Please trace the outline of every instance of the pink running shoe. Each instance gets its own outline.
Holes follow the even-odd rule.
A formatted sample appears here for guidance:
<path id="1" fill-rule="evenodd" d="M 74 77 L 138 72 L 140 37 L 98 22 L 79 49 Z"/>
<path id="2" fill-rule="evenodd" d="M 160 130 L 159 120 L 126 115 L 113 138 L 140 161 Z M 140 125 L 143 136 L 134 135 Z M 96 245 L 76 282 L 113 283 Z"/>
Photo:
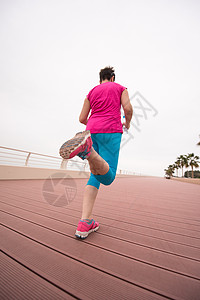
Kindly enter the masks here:
<path id="1" fill-rule="evenodd" d="M 94 232 L 98 230 L 99 228 L 99 223 L 94 221 L 93 219 L 88 222 L 83 220 L 81 220 L 79 221 L 78 226 L 76 231 L 75 236 L 79 238 L 84 239 L 92 232 Z"/>
<path id="2" fill-rule="evenodd" d="M 71 139 L 64 143 L 61 147 L 59 151 L 61 157 L 65 159 L 69 159 L 72 158 L 77 155 L 78 156 L 83 160 L 89 157 L 91 153 L 92 143 L 91 135 L 89 130 L 87 131 L 85 131 L 77 133 L 74 138 Z"/>

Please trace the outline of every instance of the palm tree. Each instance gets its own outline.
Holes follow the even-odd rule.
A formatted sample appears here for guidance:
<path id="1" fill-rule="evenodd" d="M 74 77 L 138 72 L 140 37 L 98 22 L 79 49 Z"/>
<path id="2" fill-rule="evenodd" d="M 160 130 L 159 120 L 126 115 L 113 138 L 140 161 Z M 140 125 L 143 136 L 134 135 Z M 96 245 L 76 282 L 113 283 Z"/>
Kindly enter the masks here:
<path id="1" fill-rule="evenodd" d="M 188 168 L 189 168 L 188 156 L 186 154 L 185 156 L 185 167 L 187 170 L 187 178 L 189 178 L 189 172 Z"/>
<path id="2" fill-rule="evenodd" d="M 175 167 L 173 168 L 177 170 L 177 178 L 178 176 L 178 170 L 181 166 L 180 161 L 177 157 L 177 159 L 174 164 L 173 166 Z"/>
<path id="3" fill-rule="evenodd" d="M 169 165 L 167 169 L 164 169 L 165 173 L 166 176 L 169 177 L 173 176 L 174 170 L 174 165 Z"/>
<path id="4" fill-rule="evenodd" d="M 195 168 L 199 167 L 200 162 L 199 160 L 199 156 L 195 156 L 194 153 L 189 154 L 187 155 L 188 165 L 191 166 L 192 170 L 192 178 L 194 178 L 194 173 L 193 169 L 195 166 Z"/>
<path id="5" fill-rule="evenodd" d="M 178 178 L 178 167 L 176 163 L 176 162 L 172 165 L 174 170 L 176 169 L 176 172 Z"/>
<path id="6" fill-rule="evenodd" d="M 170 179 L 171 175 L 171 171 L 170 173 L 169 169 L 164 169 L 165 173 L 165 177 L 168 179 Z"/>
<path id="7" fill-rule="evenodd" d="M 183 169 L 184 167 L 188 167 L 188 165 L 187 156 L 185 155 L 179 155 L 181 156 L 177 157 L 177 159 L 180 163 L 180 166 L 182 170 L 182 178 L 183 176 Z"/>

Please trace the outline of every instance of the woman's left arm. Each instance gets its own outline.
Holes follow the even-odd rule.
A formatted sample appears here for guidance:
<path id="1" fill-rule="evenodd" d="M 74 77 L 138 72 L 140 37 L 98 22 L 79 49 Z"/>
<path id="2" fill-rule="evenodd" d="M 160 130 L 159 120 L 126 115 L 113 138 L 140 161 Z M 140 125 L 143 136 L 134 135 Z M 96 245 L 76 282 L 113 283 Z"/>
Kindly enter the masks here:
<path id="1" fill-rule="evenodd" d="M 86 125 L 87 124 L 87 120 L 90 110 L 90 103 L 88 99 L 86 98 L 85 98 L 84 102 L 79 118 L 80 123 L 82 123 Z"/>

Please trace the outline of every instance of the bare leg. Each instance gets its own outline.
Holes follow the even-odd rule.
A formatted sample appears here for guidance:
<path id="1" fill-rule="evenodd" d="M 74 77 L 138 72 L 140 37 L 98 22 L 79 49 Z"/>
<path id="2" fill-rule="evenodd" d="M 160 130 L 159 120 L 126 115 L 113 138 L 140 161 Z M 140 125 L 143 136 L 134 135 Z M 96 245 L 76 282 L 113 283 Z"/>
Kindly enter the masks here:
<path id="1" fill-rule="evenodd" d="M 92 148 L 90 156 L 89 156 L 88 160 L 90 167 L 91 172 L 95 175 L 102 175 L 106 174 L 109 170 L 109 166 L 107 162 Z"/>
<path id="2" fill-rule="evenodd" d="M 90 185 L 87 185 L 85 188 L 83 202 L 82 211 L 82 215 L 81 219 L 91 219 L 92 217 L 92 212 L 94 204 L 98 191 L 99 190 L 95 187 Z"/>

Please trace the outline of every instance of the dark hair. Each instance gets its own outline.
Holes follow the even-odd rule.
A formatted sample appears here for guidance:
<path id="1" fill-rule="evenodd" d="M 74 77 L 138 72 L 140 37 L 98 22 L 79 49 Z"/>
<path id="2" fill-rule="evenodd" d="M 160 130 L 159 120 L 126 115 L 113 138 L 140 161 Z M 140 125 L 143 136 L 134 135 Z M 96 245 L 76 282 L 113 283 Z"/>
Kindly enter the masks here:
<path id="1" fill-rule="evenodd" d="M 101 69 L 99 74 L 100 78 L 100 82 L 101 82 L 107 79 L 109 82 L 114 75 L 114 82 L 115 80 L 115 71 L 113 67 L 106 67 L 103 69 Z"/>

